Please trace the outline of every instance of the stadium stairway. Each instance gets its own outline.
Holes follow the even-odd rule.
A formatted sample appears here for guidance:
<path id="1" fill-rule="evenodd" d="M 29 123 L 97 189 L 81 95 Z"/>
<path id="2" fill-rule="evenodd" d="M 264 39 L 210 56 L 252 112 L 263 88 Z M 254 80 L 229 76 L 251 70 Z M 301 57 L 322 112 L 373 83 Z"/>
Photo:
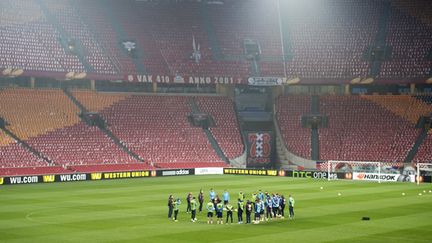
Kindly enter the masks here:
<path id="1" fill-rule="evenodd" d="M 241 62 L 245 61 L 245 55 L 228 55 L 223 53 L 221 49 L 221 45 L 217 35 L 216 29 L 214 25 L 210 16 L 208 4 L 201 4 L 201 13 L 203 25 L 207 34 L 209 42 L 211 48 L 212 56 L 215 61 Z M 253 67 L 251 66 L 250 71 L 251 69 L 250 75 L 254 75 L 252 71 Z M 252 62 L 251 65 L 253 65 Z"/>
<path id="2" fill-rule="evenodd" d="M 205 30 L 206 30 L 211 48 L 212 55 L 215 60 L 219 60 L 223 59 L 223 57 L 217 37 L 213 26 L 208 13 L 208 8 L 207 4 L 201 4 L 201 15 L 202 21 L 204 24 Z"/>
<path id="3" fill-rule="evenodd" d="M 61 43 L 66 52 L 69 52 L 67 45 L 67 40 L 71 39 L 63 28 L 59 23 L 56 18 L 49 10 L 45 4 L 44 1 L 40 0 L 36 0 L 47 19 L 58 32 L 59 32 L 61 40 Z M 94 69 L 86 59 L 84 55 L 83 54 L 83 48 L 81 44 L 77 41 L 75 39 L 76 51 L 76 55 L 85 68 L 86 72 L 92 72 L 95 70 Z"/>
<path id="4" fill-rule="evenodd" d="M 74 96 L 69 90 L 65 89 L 63 89 L 64 94 L 79 108 L 82 113 L 85 113 L 89 111 L 74 97 Z"/>
<path id="5" fill-rule="evenodd" d="M 120 25 L 118 20 L 115 17 L 113 13 L 114 10 L 112 8 L 109 4 L 105 4 L 104 7 L 106 14 L 109 18 L 111 23 L 110 23 L 115 31 L 117 36 L 117 40 L 121 43 L 123 41 L 127 40 L 131 40 L 131 39 L 126 33 Z M 143 58 L 144 54 L 141 47 L 140 49 L 137 42 L 137 47 L 135 50 L 136 57 L 135 58 L 131 58 L 135 66 L 137 73 L 142 74 L 147 74 L 146 68 L 145 67 L 142 61 L 142 56 Z"/>
<path id="6" fill-rule="evenodd" d="M 310 96 L 280 96 L 276 103 L 276 112 L 277 126 L 280 130 L 283 142 L 289 152 L 299 157 L 307 159 L 311 159 L 310 154 L 311 156 L 311 133 L 309 129 L 302 127 L 300 123 L 302 115 L 311 113 L 311 100 Z"/>
<path id="7" fill-rule="evenodd" d="M 403 162 L 408 163 L 413 162 L 414 158 L 416 158 L 420 148 L 427 138 L 430 131 L 429 131 L 423 127 L 422 131 L 417 138 L 415 143 L 407 155 L 407 156 Z M 431 111 L 430 115 L 431 113 L 432 115 L 432 102 L 431 104 L 432 99 L 431 96 L 416 96 L 414 97 L 410 96 L 411 99 L 415 98 L 414 102 L 412 103 L 418 104 L 417 107 L 420 106 L 424 106 L 424 108 L 423 113 L 417 115 L 428 115 L 427 112 Z M 423 105 L 427 103 L 427 106 Z M 421 101 L 422 102 L 417 102 L 417 101 Z"/>
<path id="8" fill-rule="evenodd" d="M 278 162 L 279 169 L 295 170 L 308 169 L 315 170 L 317 167 L 316 161 L 301 157 L 294 154 L 288 150 L 279 126 L 278 119 L 276 118 L 276 114 L 274 114 L 273 122 L 274 122 L 276 141 L 276 146 Z"/>
<path id="9" fill-rule="evenodd" d="M 311 159 L 314 160 L 319 160 L 319 137 L 318 128 L 314 127 L 316 128 L 311 128 Z M 319 96 L 314 95 L 314 96 L 311 97 L 311 110 L 312 114 L 319 114 Z"/>
<path id="10" fill-rule="evenodd" d="M 198 113 L 200 112 L 198 107 L 196 103 L 194 98 L 192 97 L 188 99 L 188 104 L 191 109 L 193 113 Z"/>
<path id="11" fill-rule="evenodd" d="M 107 48 L 108 47 L 104 46 L 95 33 L 96 32 L 91 29 L 91 25 L 89 25 L 84 22 L 83 21 L 83 17 L 81 13 L 79 8 L 76 5 L 78 4 L 77 1 L 70 1 L 72 8 L 73 6 L 73 11 L 77 13 L 81 20 L 83 25 L 84 25 L 91 30 L 90 33 L 97 42 L 98 45 L 107 53 L 108 53 Z M 109 60 L 114 68 L 115 68 L 117 73 L 119 73 L 121 72 L 120 68 L 121 64 L 117 63 L 119 62 L 114 58 L 109 55 L 108 56 Z"/>
<path id="12" fill-rule="evenodd" d="M 277 3 L 283 5 L 282 7 L 279 7 L 280 22 L 280 26 L 282 42 L 283 52 L 285 62 L 290 60 L 293 58 L 292 45 L 290 38 L 289 23 L 288 15 L 286 14 L 281 14 L 280 11 L 281 8 L 284 8 L 284 3 L 286 4 L 287 1 L 277 1 Z"/>
<path id="13" fill-rule="evenodd" d="M 378 26 L 378 30 L 375 41 L 374 45 L 377 46 L 386 46 L 386 40 L 388 29 L 388 25 L 391 13 L 391 4 L 388 2 L 383 2 L 383 9 L 379 19 Z M 371 60 L 371 64 L 370 75 L 373 77 L 377 76 L 381 71 L 381 65 L 383 61 L 383 60 L 379 58 L 375 60 Z"/>
<path id="14" fill-rule="evenodd" d="M 378 45 L 385 45 L 386 37 L 387 37 L 388 25 L 392 9 L 391 8 L 391 3 L 389 2 L 383 2 L 383 10 L 380 16 L 378 24 L 378 32 L 376 38 L 375 44 Z"/>
<path id="15" fill-rule="evenodd" d="M 229 164 L 229 161 L 220 147 L 218 143 L 211 132 L 207 129 L 203 129 L 207 137 L 213 148 L 217 154 L 222 160 L 228 164 Z"/>
<path id="16" fill-rule="evenodd" d="M 98 126 L 98 127 L 105 135 L 109 137 L 111 141 L 117 145 L 120 148 L 132 157 L 138 161 L 145 163 L 145 160 L 139 155 L 134 152 L 130 149 L 117 137 L 110 131 L 110 129 L 105 126 Z M 65 89 L 63 89 L 63 91 L 68 98 L 81 110 L 81 113 L 85 113 L 88 112 L 87 108 L 79 102 L 76 98 L 69 90 Z"/>
<path id="17" fill-rule="evenodd" d="M 211 132 L 208 128 L 203 128 L 203 130 L 205 133 L 212 147 L 215 151 L 218 156 L 225 162 L 228 164 L 230 163 L 229 160 L 222 150 L 217 141 Z M 191 97 L 188 101 L 188 103 L 192 111 L 192 112 L 197 113 L 201 112 L 200 111 L 193 97 Z"/>
<path id="18" fill-rule="evenodd" d="M 250 74 L 254 76 L 260 77 L 261 75 L 260 66 L 257 60 L 254 58 L 255 59 L 251 60 L 251 66 L 250 68 L 251 70 Z"/>
<path id="19" fill-rule="evenodd" d="M 142 157 L 135 153 L 131 150 L 117 137 L 107 128 L 105 127 L 100 127 L 101 131 L 102 131 L 118 146 L 124 151 L 137 160 L 143 163 L 145 163 L 145 161 Z M 152 165 L 151 166 L 157 167 L 159 166 Z"/>
<path id="20" fill-rule="evenodd" d="M 420 147 L 423 143 L 428 135 L 428 130 L 424 129 L 422 131 L 417 138 L 413 146 L 408 153 L 404 161 L 405 163 L 409 163 L 413 161 L 413 160 L 416 156 L 417 152 L 418 152 Z"/>
<path id="21" fill-rule="evenodd" d="M 4 131 L 5 133 L 6 134 L 12 138 L 23 147 L 29 151 L 31 153 L 38 158 L 42 159 L 43 161 L 47 162 L 47 166 L 49 165 L 53 165 L 54 163 L 47 157 L 39 151 L 38 151 L 31 146 L 23 140 L 21 139 L 15 134 L 11 131 L 5 127 L 1 127 L 0 129 Z"/>

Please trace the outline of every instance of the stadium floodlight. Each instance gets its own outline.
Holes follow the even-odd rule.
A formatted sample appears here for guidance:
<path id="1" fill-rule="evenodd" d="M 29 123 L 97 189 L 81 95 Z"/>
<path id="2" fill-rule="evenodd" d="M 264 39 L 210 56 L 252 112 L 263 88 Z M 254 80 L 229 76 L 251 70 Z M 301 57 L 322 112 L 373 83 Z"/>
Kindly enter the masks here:
<path id="1" fill-rule="evenodd" d="M 432 175 L 432 163 L 417 163 L 417 170 L 416 177 L 417 185 L 419 185 L 423 180 L 422 174 L 423 175 Z"/>

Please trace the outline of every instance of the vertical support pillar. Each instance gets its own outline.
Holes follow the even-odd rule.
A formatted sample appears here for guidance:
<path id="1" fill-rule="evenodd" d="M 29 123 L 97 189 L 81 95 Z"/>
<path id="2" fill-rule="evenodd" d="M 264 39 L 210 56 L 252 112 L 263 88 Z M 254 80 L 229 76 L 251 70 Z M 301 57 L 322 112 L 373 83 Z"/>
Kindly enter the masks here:
<path id="1" fill-rule="evenodd" d="M 152 84 L 153 91 L 152 89 L 153 93 L 157 93 L 157 84 L 158 83 L 154 82 Z"/>
<path id="2" fill-rule="evenodd" d="M 218 84 L 215 84 L 215 89 L 217 94 L 220 94 L 221 93 L 220 88 L 220 84 L 216 83 Z"/>
<path id="3" fill-rule="evenodd" d="M 35 88 L 35 77 L 30 77 L 30 88 L 33 89 Z"/>
<path id="4" fill-rule="evenodd" d="M 345 86 L 345 95 L 350 95 L 350 86 L 351 85 L 347 84 Z"/>
<path id="5" fill-rule="evenodd" d="M 93 92 L 94 91 L 96 90 L 95 85 L 95 80 L 90 80 L 90 88 Z"/>
<path id="6" fill-rule="evenodd" d="M 411 84 L 410 85 L 410 94 L 415 94 L 416 88 L 415 84 L 413 83 Z"/>

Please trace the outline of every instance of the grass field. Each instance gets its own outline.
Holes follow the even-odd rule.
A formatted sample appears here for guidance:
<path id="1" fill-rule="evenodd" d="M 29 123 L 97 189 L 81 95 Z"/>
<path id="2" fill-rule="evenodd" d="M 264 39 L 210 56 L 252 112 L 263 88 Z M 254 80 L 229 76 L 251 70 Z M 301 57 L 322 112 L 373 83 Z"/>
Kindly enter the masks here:
<path id="1" fill-rule="evenodd" d="M 417 185 L 410 183 L 376 183 L 345 181 L 325 181 L 279 177 L 227 176 L 196 176 L 132 179 L 105 181 L 5 186 L 0 187 L 0 242 L 206 242 L 371 242 L 430 242 L 432 238 L 432 199 L 432 184 Z M 231 198 L 236 198 L 239 190 L 243 190 L 248 196 L 254 190 L 262 189 L 287 195 L 291 192 L 296 200 L 296 219 L 276 221 L 253 225 L 207 225 L 204 213 L 197 215 L 198 222 L 190 223 L 190 215 L 185 213 L 186 206 L 185 199 L 187 192 L 191 191 L 196 195 L 200 188 L 204 188 L 207 199 L 210 186 L 220 193 L 226 188 L 231 192 Z M 167 219 L 167 198 L 170 193 L 181 198 L 183 202 L 177 223 Z M 362 216 L 369 216 L 371 221 L 361 221 Z"/>

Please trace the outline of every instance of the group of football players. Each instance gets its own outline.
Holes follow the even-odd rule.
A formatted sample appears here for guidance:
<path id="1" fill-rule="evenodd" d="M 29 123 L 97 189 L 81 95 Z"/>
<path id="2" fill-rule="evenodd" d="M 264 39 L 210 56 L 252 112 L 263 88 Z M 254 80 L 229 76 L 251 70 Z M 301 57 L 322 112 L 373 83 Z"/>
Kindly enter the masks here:
<path id="1" fill-rule="evenodd" d="M 233 224 L 233 214 L 237 213 L 237 220 L 238 224 L 243 224 L 243 216 L 245 213 L 246 224 L 257 224 L 264 221 L 283 219 L 285 218 L 285 207 L 288 206 L 289 210 L 289 219 L 294 219 L 294 207 L 295 201 L 291 194 L 288 199 L 277 193 L 264 192 L 260 190 L 251 194 L 249 198 L 241 191 L 238 193 L 238 197 L 235 206 L 231 203 L 229 191 L 224 190 L 221 197 L 211 188 L 209 192 L 209 199 L 205 207 L 207 211 L 207 224 L 213 224 L 213 218 L 215 215 L 217 224 L 224 224 L 223 216 L 226 211 L 226 217 L 225 224 Z M 186 198 L 187 205 L 186 212 L 191 214 L 191 222 L 196 222 L 197 209 L 200 213 L 203 211 L 204 201 L 204 194 L 202 189 L 198 195 L 198 199 L 189 192 Z M 168 218 L 178 222 L 178 213 L 180 209 L 181 201 L 178 197 L 175 199 L 173 195 L 170 195 L 168 201 Z"/>

